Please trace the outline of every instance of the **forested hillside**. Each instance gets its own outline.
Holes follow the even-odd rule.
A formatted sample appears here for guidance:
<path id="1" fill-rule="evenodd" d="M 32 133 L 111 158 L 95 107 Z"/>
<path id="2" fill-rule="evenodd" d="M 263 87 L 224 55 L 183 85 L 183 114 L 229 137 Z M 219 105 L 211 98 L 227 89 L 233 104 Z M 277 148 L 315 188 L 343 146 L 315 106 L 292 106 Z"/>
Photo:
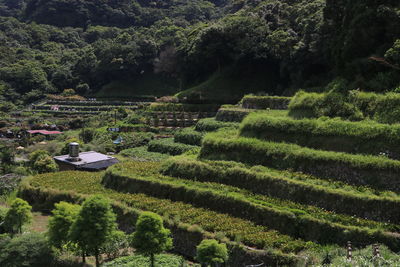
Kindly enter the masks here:
<path id="1" fill-rule="evenodd" d="M 379 91 L 395 90 L 399 87 L 400 49 L 400 26 L 400 5 L 399 1 L 331 0 L 247 0 L 170 0 L 166 1 L 120 0 L 110 1 L 88 0 L 0 0 L 0 96 L 2 101 L 10 101 L 17 105 L 34 101 L 49 93 L 58 93 L 67 88 L 74 88 L 79 94 L 113 96 L 116 91 L 124 91 L 127 96 L 152 95 L 162 96 L 176 93 L 190 102 L 235 102 L 245 93 L 292 94 L 299 89 L 320 90 L 327 87 L 344 90 L 357 89 Z M 1 110 L 6 111 L 13 108 L 12 104 L 3 105 Z"/>

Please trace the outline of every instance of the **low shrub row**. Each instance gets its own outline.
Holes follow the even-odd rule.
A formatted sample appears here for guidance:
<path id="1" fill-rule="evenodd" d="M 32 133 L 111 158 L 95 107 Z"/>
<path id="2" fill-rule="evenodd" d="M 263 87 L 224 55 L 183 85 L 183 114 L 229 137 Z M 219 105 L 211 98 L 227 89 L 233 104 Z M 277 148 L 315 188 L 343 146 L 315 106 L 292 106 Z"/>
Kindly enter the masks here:
<path id="1" fill-rule="evenodd" d="M 230 122 L 240 122 L 252 111 L 248 109 L 236 108 L 222 108 L 217 111 L 216 119 L 217 121 Z"/>
<path id="2" fill-rule="evenodd" d="M 344 244 L 349 240 L 365 244 L 377 242 L 387 244 L 392 250 L 400 251 L 400 238 L 384 231 L 385 224 L 381 224 L 371 221 L 366 221 L 348 216 L 334 214 L 312 207 L 303 206 L 295 203 L 261 196 L 241 189 L 223 185 L 210 183 L 206 184 L 189 180 L 185 180 L 156 175 L 141 175 L 136 166 L 122 164 L 109 169 L 103 179 L 103 184 L 107 187 L 121 192 L 134 193 L 142 193 L 160 198 L 165 198 L 175 201 L 182 201 L 200 207 L 206 208 L 253 221 L 258 224 L 267 226 L 294 237 L 326 244 Z"/>
<path id="3" fill-rule="evenodd" d="M 306 119 L 296 120 L 286 117 L 277 118 L 261 113 L 252 113 L 241 123 L 240 132 L 241 136 L 251 137 L 278 142 L 287 142 L 318 149 L 356 153 L 378 155 L 384 154 L 391 158 L 396 159 L 400 157 L 400 125 L 380 124 L 372 121 L 354 122 L 345 121 L 337 119 Z"/>
<path id="4" fill-rule="evenodd" d="M 373 119 L 382 123 L 400 123 L 400 94 L 396 93 L 379 94 L 356 91 L 351 91 L 345 94 L 333 91 L 331 91 L 324 93 L 307 93 L 303 91 L 299 91 L 292 99 L 289 105 L 290 115 L 296 117 L 319 117 L 323 116 L 336 117 L 340 117 L 353 120 L 359 120 L 367 118 Z"/>
<path id="5" fill-rule="evenodd" d="M 199 132 L 210 132 L 215 131 L 221 128 L 237 128 L 239 127 L 239 123 L 233 122 L 226 122 L 218 121 L 213 118 L 207 118 L 199 121 L 197 123 L 195 127 L 195 130 Z"/>
<path id="6" fill-rule="evenodd" d="M 108 106 L 110 105 L 104 106 L 79 106 L 59 105 L 58 108 L 59 111 L 109 111 L 113 110 L 117 108 L 132 109 L 137 109 L 139 106 L 134 105 L 130 106 Z M 32 106 L 33 110 L 52 110 L 53 105 L 34 105 L 36 106 Z"/>
<path id="7" fill-rule="evenodd" d="M 231 241 L 240 237 L 244 244 L 262 249 L 268 247 L 268 251 L 249 250 L 242 247 L 231 248 L 235 252 L 230 258 L 246 257 L 240 261 L 251 259 L 260 260 L 272 265 L 291 265 L 300 260 L 292 254 L 285 254 L 280 251 L 295 252 L 314 245 L 300 240 L 296 240 L 248 221 L 200 208 L 196 208 L 188 204 L 150 197 L 143 194 L 126 194 L 105 188 L 101 185 L 102 173 L 90 173 L 73 171 L 39 175 L 32 177 L 23 183 L 20 194 L 23 198 L 28 200 L 38 210 L 51 210 L 54 204 L 60 201 L 81 202 L 84 197 L 93 194 L 101 194 L 115 201 L 113 206 L 117 214 L 120 228 L 131 233 L 136 220 L 140 214 L 141 210 L 151 211 L 165 216 L 164 221 L 172 231 L 174 239 L 174 249 L 179 252 L 189 257 L 195 257 L 195 246 L 205 237 L 214 236 L 209 232 L 223 232 Z M 139 171 L 157 169 L 158 165 L 153 163 L 136 163 Z M 231 262 L 232 266 L 244 266 L 239 262 Z M 234 244 L 228 240 L 228 244 Z"/>
<path id="8" fill-rule="evenodd" d="M 268 166 L 279 169 L 289 169 L 310 174 L 325 179 L 336 179 L 350 184 L 364 186 L 369 186 L 376 189 L 400 192 L 400 161 L 391 160 L 383 157 L 366 156 L 349 154 L 338 152 L 324 151 L 307 148 L 292 144 L 268 142 L 253 138 L 239 137 L 236 138 L 236 132 L 227 133 L 225 132 L 210 133 L 203 138 L 202 148 L 200 152 L 200 157 L 204 159 L 219 160 L 231 160 L 245 163 L 253 165 L 259 165 Z"/>
<path id="9" fill-rule="evenodd" d="M 211 104 L 192 104 L 172 103 L 153 103 L 146 109 L 153 112 L 160 111 L 181 112 L 214 112 L 218 111 L 219 107 L 219 105 Z"/>
<path id="10" fill-rule="evenodd" d="M 193 130 L 195 129 L 189 128 L 184 128 L 184 129 L 177 131 L 174 135 L 174 141 L 178 143 L 181 143 L 190 145 L 201 146 L 201 142 L 203 137 L 203 134 L 200 132 Z"/>
<path id="11" fill-rule="evenodd" d="M 171 155 L 154 152 L 150 152 L 147 150 L 147 146 L 143 146 L 139 147 L 131 148 L 123 150 L 118 154 L 125 157 L 129 157 L 131 159 L 135 161 L 141 161 L 139 162 L 148 161 L 157 162 L 162 161 L 169 158 L 170 156 Z"/>
<path id="12" fill-rule="evenodd" d="M 306 175 L 279 171 L 269 169 L 259 166 L 251 168 L 246 168 L 243 164 L 234 162 L 212 161 L 200 161 L 188 156 L 178 156 L 170 159 L 164 163 L 161 170 L 163 174 L 176 177 L 204 182 L 211 182 L 220 183 L 246 189 L 258 194 L 262 194 L 272 197 L 290 200 L 296 202 L 319 207 L 332 211 L 368 219 L 396 223 L 400 223 L 400 198 L 396 194 L 384 193 L 379 195 L 372 191 L 364 188 L 357 188 L 347 185 L 320 180 Z"/>
<path id="13" fill-rule="evenodd" d="M 175 155 L 179 155 L 193 149 L 198 148 L 198 146 L 189 145 L 185 144 L 179 143 L 174 142 L 174 138 L 166 138 L 164 139 L 154 140 L 148 143 L 148 151 L 151 152 L 157 152 L 165 154 Z"/>
<path id="14" fill-rule="evenodd" d="M 290 97 L 272 96 L 261 96 L 248 95 L 244 96 L 241 102 L 242 102 L 242 107 L 246 109 L 273 109 L 284 110 L 288 108 L 289 103 L 291 99 Z"/>

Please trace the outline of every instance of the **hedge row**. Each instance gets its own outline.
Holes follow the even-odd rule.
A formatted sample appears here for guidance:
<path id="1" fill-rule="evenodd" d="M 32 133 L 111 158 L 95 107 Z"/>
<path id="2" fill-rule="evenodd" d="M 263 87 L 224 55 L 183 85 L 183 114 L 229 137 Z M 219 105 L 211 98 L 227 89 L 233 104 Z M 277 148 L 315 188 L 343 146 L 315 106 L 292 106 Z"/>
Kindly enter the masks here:
<path id="1" fill-rule="evenodd" d="M 344 94 L 332 91 L 324 93 L 307 93 L 303 91 L 299 91 L 292 99 L 289 105 L 290 113 L 292 116 L 299 117 L 318 117 L 322 116 L 339 117 L 355 120 L 360 120 L 366 118 L 373 119 L 383 123 L 400 123 L 400 94 L 396 93 L 379 94 L 373 93 L 368 93 L 356 91 L 351 91 L 347 94 Z"/>
<path id="2" fill-rule="evenodd" d="M 279 169 L 289 169 L 310 174 L 325 179 L 336 179 L 354 185 L 368 186 L 382 190 L 392 190 L 400 193 L 400 161 L 391 160 L 383 157 L 366 156 L 349 154 L 338 152 L 324 151 L 307 148 L 292 144 L 268 142 L 253 138 L 249 138 L 241 137 L 235 138 L 236 132 L 225 133 L 209 133 L 203 140 L 200 157 L 205 159 L 220 160 L 230 160 L 247 163 L 253 165 L 261 165 L 273 167 Z"/>
<path id="3" fill-rule="evenodd" d="M 103 184 L 107 187 L 121 192 L 134 193 L 142 193 L 156 197 L 169 199 L 173 201 L 182 201 L 200 207 L 206 208 L 253 221 L 258 224 L 267 226 L 294 237 L 326 244 L 345 244 L 348 240 L 365 244 L 377 242 L 385 244 L 395 251 L 400 251 L 400 237 L 384 232 L 382 228 L 369 228 L 377 225 L 382 226 L 374 222 L 359 220 L 341 215 L 336 215 L 313 208 L 285 201 L 268 198 L 224 185 L 212 184 L 205 184 L 192 181 L 153 175 L 142 176 L 133 169 L 120 165 L 109 169 L 103 179 Z"/>
<path id="4" fill-rule="evenodd" d="M 111 106 L 107 105 L 108 106 L 73 106 L 65 105 L 63 106 L 58 106 L 60 111 L 68 110 L 85 111 L 108 111 L 113 110 L 117 108 L 117 106 Z M 32 106 L 33 110 L 51 110 L 53 106 L 51 105 L 34 105 L 36 106 Z M 126 109 L 136 109 L 141 106 L 133 105 L 131 106 L 118 106 L 119 107 Z"/>
<path id="5" fill-rule="evenodd" d="M 198 148 L 198 146 L 189 145 L 185 144 L 179 143 L 174 142 L 174 138 L 166 138 L 164 139 L 154 140 L 148 143 L 148 151 L 151 152 L 155 152 L 173 155 L 179 155 L 193 149 Z"/>
<path id="6" fill-rule="evenodd" d="M 352 122 L 335 119 L 309 119 L 295 120 L 283 117 L 279 118 L 260 113 L 252 113 L 241 123 L 240 132 L 241 136 L 251 137 L 278 142 L 287 142 L 318 149 L 356 153 L 378 155 L 383 153 L 390 157 L 396 159 L 400 157 L 400 125 L 381 124 L 373 122 Z"/>
<path id="7" fill-rule="evenodd" d="M 184 129 L 177 131 L 174 135 L 174 141 L 178 143 L 181 143 L 190 145 L 201 146 L 201 142 L 203 137 L 203 134 L 191 128 L 184 128 Z"/>
<path id="8" fill-rule="evenodd" d="M 247 95 L 245 96 L 244 96 L 241 102 L 242 102 L 242 107 L 246 109 L 274 109 L 283 110 L 287 109 L 291 99 L 290 97 L 272 96 L 259 96 Z"/>
<path id="9" fill-rule="evenodd" d="M 24 181 L 20 191 L 20 196 L 29 201 L 36 210 L 44 210 L 48 211 L 54 208 L 54 204 L 60 201 L 77 202 L 82 202 L 85 197 L 92 194 L 101 194 L 114 200 L 114 209 L 117 215 L 120 228 L 125 231 L 132 232 L 137 218 L 142 210 L 152 211 L 164 216 L 166 225 L 172 230 L 174 241 L 174 249 L 187 257 L 195 257 L 195 246 L 205 237 L 215 237 L 211 232 L 223 232 L 232 240 L 240 236 L 243 243 L 260 248 L 269 247 L 268 251 L 260 250 L 249 250 L 243 247 L 232 247 L 235 243 L 227 241 L 232 250 L 230 266 L 243 266 L 251 257 L 253 263 L 264 261 L 272 265 L 292 265 L 301 260 L 292 254 L 285 254 L 280 251 L 294 252 L 309 246 L 304 241 L 294 240 L 289 237 L 261 226 L 254 225 L 252 222 L 217 213 L 204 209 L 194 207 L 188 204 L 155 198 L 141 194 L 126 194 L 107 189 L 101 185 L 102 173 L 90 173 L 73 171 L 39 175 Z M 157 165 L 153 163 L 132 163 L 140 169 L 153 170 Z M 237 264 L 234 259 L 238 260 Z M 178 218 L 173 220 L 170 218 Z"/>
<path id="10" fill-rule="evenodd" d="M 218 111 L 219 107 L 219 105 L 209 104 L 192 104 L 172 103 L 153 103 L 146 109 L 149 111 L 153 112 L 157 111 L 186 112 L 214 112 Z"/>
<path id="11" fill-rule="evenodd" d="M 204 182 L 212 182 L 225 184 L 242 188 L 249 190 L 255 193 L 277 198 L 286 199 L 296 202 L 319 207 L 332 211 L 368 219 L 396 223 L 400 223 L 400 197 L 387 194 L 388 196 L 376 194 L 363 188 L 364 191 L 360 191 L 353 187 L 340 184 L 323 181 L 305 175 L 293 173 L 275 171 L 261 167 L 253 168 L 247 168 L 242 164 L 234 162 L 224 162 L 200 161 L 188 156 L 180 156 L 169 159 L 163 164 L 162 171 L 165 175 Z"/>
<path id="12" fill-rule="evenodd" d="M 203 119 L 197 122 L 196 127 L 195 125 L 195 130 L 201 132 L 210 132 L 215 131 L 221 128 L 238 128 L 239 126 L 239 124 L 235 122 L 226 122 L 218 121 L 213 118 L 206 118 L 208 119 Z"/>
<path id="13" fill-rule="evenodd" d="M 230 122 L 240 122 L 252 111 L 248 109 L 234 108 L 222 108 L 217 111 L 216 119 L 217 121 Z"/>

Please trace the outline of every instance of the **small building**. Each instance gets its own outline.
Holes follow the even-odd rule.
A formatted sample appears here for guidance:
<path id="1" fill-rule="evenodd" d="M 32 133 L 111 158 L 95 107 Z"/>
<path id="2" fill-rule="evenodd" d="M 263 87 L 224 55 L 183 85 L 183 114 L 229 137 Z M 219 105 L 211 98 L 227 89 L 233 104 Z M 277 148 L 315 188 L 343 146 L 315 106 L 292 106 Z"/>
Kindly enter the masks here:
<path id="1" fill-rule="evenodd" d="M 54 157 L 54 161 L 55 160 L 59 167 L 60 171 L 72 170 L 89 171 L 97 171 L 104 170 L 113 165 L 120 162 L 116 158 L 93 151 L 79 153 L 79 143 L 70 143 L 69 148 L 69 154 L 67 155 L 58 156 Z"/>

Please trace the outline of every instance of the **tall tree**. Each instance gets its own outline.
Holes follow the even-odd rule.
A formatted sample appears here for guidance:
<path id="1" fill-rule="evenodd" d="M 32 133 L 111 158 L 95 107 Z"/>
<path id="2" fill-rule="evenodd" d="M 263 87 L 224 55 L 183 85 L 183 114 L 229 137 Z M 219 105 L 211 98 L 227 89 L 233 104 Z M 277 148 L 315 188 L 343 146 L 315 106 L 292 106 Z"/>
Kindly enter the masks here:
<path id="1" fill-rule="evenodd" d="M 159 215 L 149 212 L 144 212 L 139 218 L 136 224 L 136 230 L 132 238 L 132 246 L 140 253 L 146 256 L 150 256 L 151 267 L 154 267 L 155 258 L 154 257 L 155 255 L 172 248 L 172 239 L 170 236 L 170 231 L 164 228 L 162 219 Z"/>
<path id="2" fill-rule="evenodd" d="M 76 243 L 83 251 L 83 256 L 86 252 L 95 256 L 96 262 L 96 267 L 100 266 L 99 258 L 101 247 L 105 244 L 112 238 L 114 233 L 117 229 L 116 220 L 116 216 L 113 211 L 109 201 L 101 196 L 97 195 L 89 198 L 84 202 L 75 222 L 72 224 L 70 232 L 71 241 Z"/>
<path id="3" fill-rule="evenodd" d="M 32 219 L 32 215 L 31 211 L 32 207 L 25 200 L 18 198 L 16 198 L 12 203 L 10 209 L 8 210 L 4 220 L 7 229 L 12 233 L 22 233 L 22 226 L 27 223 L 29 223 Z"/>
<path id="4" fill-rule="evenodd" d="M 62 247 L 70 242 L 69 236 L 69 232 L 71 227 L 79 214 L 80 206 L 72 204 L 65 202 L 62 202 L 55 204 L 55 209 L 52 210 L 53 216 L 49 218 L 48 232 L 49 240 L 50 244 L 57 248 L 61 249 Z"/>

